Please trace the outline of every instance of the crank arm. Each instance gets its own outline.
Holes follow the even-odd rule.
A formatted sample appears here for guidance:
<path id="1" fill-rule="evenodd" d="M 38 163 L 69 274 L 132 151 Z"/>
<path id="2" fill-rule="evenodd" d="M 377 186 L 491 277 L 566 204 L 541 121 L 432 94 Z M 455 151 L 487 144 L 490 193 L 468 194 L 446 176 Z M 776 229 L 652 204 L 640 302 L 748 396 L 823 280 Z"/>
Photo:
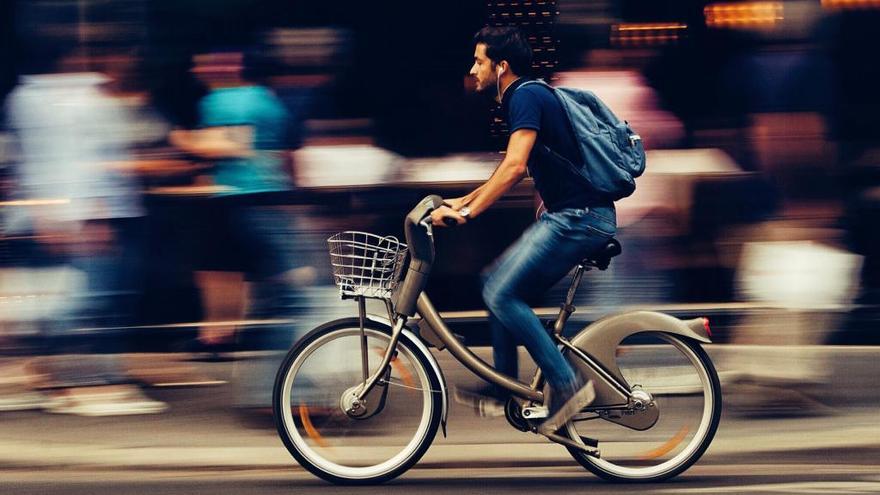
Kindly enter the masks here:
<path id="1" fill-rule="evenodd" d="M 595 458 L 601 458 L 600 451 L 596 446 L 598 442 L 592 439 L 584 437 L 584 441 L 589 445 L 580 444 L 566 437 L 554 433 L 543 435 L 552 441 L 583 452 L 588 455 Z"/>

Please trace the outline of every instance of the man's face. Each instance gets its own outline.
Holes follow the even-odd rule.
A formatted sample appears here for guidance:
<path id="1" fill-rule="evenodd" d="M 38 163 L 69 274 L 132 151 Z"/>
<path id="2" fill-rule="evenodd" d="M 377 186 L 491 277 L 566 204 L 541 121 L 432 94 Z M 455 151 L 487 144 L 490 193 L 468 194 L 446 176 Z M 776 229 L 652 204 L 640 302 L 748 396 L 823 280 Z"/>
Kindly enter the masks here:
<path id="1" fill-rule="evenodd" d="M 191 72 L 201 81 L 209 86 L 226 82 L 233 80 L 240 76 L 243 68 L 243 54 L 239 52 L 219 52 L 215 53 L 210 53 L 198 54 L 193 57 L 193 65 Z"/>
<path id="2" fill-rule="evenodd" d="M 470 75 L 474 77 L 476 81 L 476 88 L 477 92 L 495 91 L 497 81 L 496 64 L 489 59 L 486 54 L 486 44 L 482 43 L 478 43 L 475 48 L 474 57 L 474 63 L 470 70 Z"/>

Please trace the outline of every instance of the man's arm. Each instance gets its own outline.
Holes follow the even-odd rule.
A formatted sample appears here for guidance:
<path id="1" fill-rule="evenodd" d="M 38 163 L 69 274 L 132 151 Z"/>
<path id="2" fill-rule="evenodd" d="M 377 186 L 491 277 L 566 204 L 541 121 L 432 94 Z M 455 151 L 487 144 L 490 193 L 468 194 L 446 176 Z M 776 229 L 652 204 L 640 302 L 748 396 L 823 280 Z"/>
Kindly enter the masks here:
<path id="1" fill-rule="evenodd" d="M 536 140 L 537 131 L 530 129 L 520 129 L 512 133 L 509 140 L 506 155 L 488 181 L 464 197 L 451 200 L 452 208 L 445 206 L 439 208 L 432 213 L 432 221 L 434 225 L 443 226 L 443 217 L 453 217 L 460 225 L 467 220 L 456 211 L 464 206 L 468 206 L 471 211 L 468 218 L 476 217 L 491 206 L 496 201 L 527 175 L 527 168 L 528 158 Z"/>
<path id="2" fill-rule="evenodd" d="M 253 155 L 253 128 L 249 126 L 221 126 L 189 131 L 172 131 L 169 140 L 173 145 L 190 154 L 206 159 L 245 158 Z"/>

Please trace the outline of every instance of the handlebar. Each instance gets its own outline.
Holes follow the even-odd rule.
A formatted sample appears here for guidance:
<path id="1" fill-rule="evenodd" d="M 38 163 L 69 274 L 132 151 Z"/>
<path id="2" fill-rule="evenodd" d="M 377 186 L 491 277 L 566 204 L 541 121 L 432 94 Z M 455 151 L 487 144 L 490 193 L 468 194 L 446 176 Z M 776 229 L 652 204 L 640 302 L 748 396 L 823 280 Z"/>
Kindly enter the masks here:
<path id="1" fill-rule="evenodd" d="M 406 275 L 401 286 L 392 297 L 397 313 L 413 316 L 415 312 L 416 300 L 426 285 L 434 260 L 435 255 L 433 237 L 433 229 L 430 222 L 430 213 L 444 204 L 442 198 L 436 195 L 431 195 L 420 201 L 406 216 L 404 227 L 404 231 L 410 254 L 410 260 Z M 423 230 L 417 227 L 425 227 Z"/>

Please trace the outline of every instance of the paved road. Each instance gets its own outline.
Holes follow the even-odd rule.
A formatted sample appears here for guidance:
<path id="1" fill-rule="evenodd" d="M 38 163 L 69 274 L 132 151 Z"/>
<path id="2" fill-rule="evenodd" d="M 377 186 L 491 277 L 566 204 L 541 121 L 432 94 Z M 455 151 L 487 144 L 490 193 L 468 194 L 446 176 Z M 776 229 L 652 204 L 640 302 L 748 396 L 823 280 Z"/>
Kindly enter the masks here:
<path id="1" fill-rule="evenodd" d="M 160 471 L 54 471 L 50 473 L 29 471 L 3 472 L 5 494 L 64 494 L 69 495 L 90 494 L 211 494 L 224 493 L 247 494 L 279 494 L 302 493 L 349 494 L 353 491 L 366 494 L 410 494 L 415 492 L 427 494 L 546 493 L 584 493 L 595 494 L 640 493 L 673 494 L 774 493 L 798 494 L 839 493 L 880 493 L 880 475 L 875 464 L 860 452 L 852 452 L 853 462 L 790 462 L 785 457 L 749 462 L 705 462 L 673 481 L 651 485 L 615 485 L 603 482 L 573 466 L 462 468 L 415 468 L 398 480 L 380 486 L 352 488 L 328 485 L 297 469 L 218 470 Z M 872 453 L 876 460 L 878 451 Z"/>
<path id="2" fill-rule="evenodd" d="M 480 419 L 464 406 L 454 406 L 450 413 L 448 438 L 439 435 L 431 449 L 415 468 L 388 485 L 357 490 L 364 493 L 494 493 L 503 490 L 525 493 L 708 493 L 880 493 L 880 416 L 872 403 L 861 400 L 826 408 L 811 414 L 758 417 L 726 412 L 712 447 L 698 464 L 677 479 L 664 484 L 635 486 L 606 484 L 576 465 L 562 448 L 532 435 L 510 430 L 503 418 Z M 3 493 L 17 494 L 188 493 L 350 493 L 352 489 L 329 486 L 299 468 L 281 445 L 273 430 L 245 422 L 229 408 L 235 397 L 229 384 L 209 387 L 150 389 L 149 393 L 172 407 L 164 415 L 99 418 L 51 415 L 33 411 L 0 414 L 0 485 Z M 839 366 L 843 374 L 838 395 L 845 396 L 873 385 L 853 378 L 868 377 L 876 368 L 880 349 L 862 349 Z M 176 355 L 150 358 L 161 369 L 171 370 L 183 365 L 195 365 L 198 375 L 231 380 L 235 363 L 185 363 Z M 452 365 L 445 368 L 451 384 L 467 381 L 464 375 Z"/>

